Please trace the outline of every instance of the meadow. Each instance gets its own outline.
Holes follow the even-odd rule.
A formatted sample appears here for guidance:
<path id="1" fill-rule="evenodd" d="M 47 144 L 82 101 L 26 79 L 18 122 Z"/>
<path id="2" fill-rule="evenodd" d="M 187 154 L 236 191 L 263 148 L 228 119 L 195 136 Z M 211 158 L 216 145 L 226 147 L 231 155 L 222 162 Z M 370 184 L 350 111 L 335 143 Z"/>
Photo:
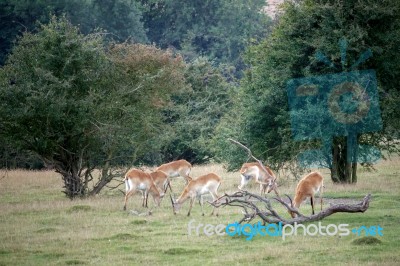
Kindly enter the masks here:
<path id="1" fill-rule="evenodd" d="M 149 199 L 149 204 L 152 208 L 152 214 L 140 216 L 136 213 L 146 214 L 146 210 L 141 207 L 141 195 L 136 193 L 128 202 L 127 211 L 123 211 L 123 195 L 119 189 L 104 189 L 101 194 L 91 198 L 72 200 L 67 199 L 61 191 L 63 185 L 59 175 L 51 171 L 33 171 L 17 170 L 0 172 L 0 265 L 144 265 L 215 265 L 219 264 L 246 265 L 279 264 L 298 265 L 323 264 L 332 265 L 399 265 L 400 257 L 400 181 L 400 158 L 396 157 L 386 161 L 381 161 L 375 166 L 376 171 L 359 170 L 359 179 L 357 185 L 336 185 L 331 183 L 328 170 L 320 170 L 325 178 L 324 198 L 326 207 L 333 202 L 342 200 L 359 201 L 368 193 L 373 194 L 369 209 L 364 213 L 338 213 L 323 219 L 322 224 L 349 224 L 349 228 L 361 226 L 382 226 L 384 235 L 371 238 L 351 234 L 347 236 L 291 236 L 284 240 L 280 237 L 256 236 L 249 242 L 244 236 L 223 236 L 188 233 L 188 223 L 195 218 L 194 224 L 229 224 L 242 219 L 241 209 L 234 207 L 219 208 L 219 216 L 210 216 L 211 206 L 205 205 L 206 216 L 201 216 L 201 208 L 196 201 L 190 217 L 186 217 L 189 201 L 184 204 L 179 214 L 174 215 L 168 198 L 164 198 L 159 208 L 153 208 L 154 202 Z M 191 175 L 196 177 L 209 172 L 215 172 L 223 178 L 219 194 L 235 192 L 239 181 L 239 173 L 225 171 L 221 165 L 195 165 Z M 293 195 L 297 181 L 290 177 L 279 177 L 279 192 Z M 179 196 L 184 184 L 183 178 L 172 181 L 175 197 Z M 311 214 L 311 208 L 308 202 L 301 207 L 302 213 Z M 258 186 L 252 185 L 248 190 L 258 193 Z M 272 204 L 281 213 L 285 213 L 284 209 L 277 204 Z"/>

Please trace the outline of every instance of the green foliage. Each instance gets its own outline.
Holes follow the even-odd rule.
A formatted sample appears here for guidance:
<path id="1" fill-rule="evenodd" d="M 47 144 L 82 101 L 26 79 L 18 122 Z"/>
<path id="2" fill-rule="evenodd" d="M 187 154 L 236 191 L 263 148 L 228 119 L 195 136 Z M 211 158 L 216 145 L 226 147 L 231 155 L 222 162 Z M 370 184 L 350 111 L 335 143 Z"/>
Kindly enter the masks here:
<path id="1" fill-rule="evenodd" d="M 222 131 L 231 131 L 231 135 L 249 146 L 256 155 L 273 165 L 277 165 L 295 160 L 298 153 L 303 150 L 318 147 L 319 142 L 293 142 L 291 134 L 291 129 L 286 92 L 286 82 L 293 78 L 321 75 L 338 71 L 318 61 L 315 56 L 316 51 L 320 51 L 342 71 L 348 71 L 350 66 L 356 62 L 362 52 L 371 47 L 374 56 L 358 69 L 375 69 L 377 74 L 383 123 L 383 132 L 360 135 L 360 143 L 373 145 L 383 149 L 393 150 L 395 139 L 399 131 L 399 124 L 393 115 L 400 115 L 394 105 L 399 105 L 398 79 L 392 77 L 399 73 L 399 55 L 398 50 L 400 37 L 399 26 L 400 21 L 399 12 L 400 7 L 398 2 L 388 1 L 318 1 L 308 0 L 296 3 L 290 2 L 285 4 L 284 11 L 271 35 L 261 43 L 250 48 L 245 56 L 252 67 L 246 75 L 241 88 L 241 97 L 235 102 L 236 106 L 245 110 L 238 121 L 234 122 L 230 128 Z M 341 67 L 341 54 L 338 43 L 343 38 L 348 41 L 346 63 Z M 236 115 L 228 115 L 223 123 L 229 126 Z M 236 156 L 226 158 L 232 165 L 240 159 Z M 226 148 L 222 146 L 221 150 L 226 152 Z"/>
<path id="2" fill-rule="evenodd" d="M 102 39 L 97 35 L 84 36 L 64 18 L 59 20 L 54 17 L 48 26 L 42 26 L 42 30 L 36 34 L 25 33 L 15 48 L 7 63 L 1 70 L 0 78 L 1 86 L 0 112 L 1 116 L 2 136 L 21 149 L 33 151 L 49 164 L 53 165 L 65 178 L 67 194 L 71 197 L 84 194 L 84 189 L 79 183 L 71 182 L 70 177 L 77 178 L 82 170 L 80 167 L 89 167 L 87 151 L 98 144 L 93 135 L 94 128 L 91 122 L 94 117 L 95 103 L 90 96 L 95 87 L 107 70 L 107 60 L 105 54 L 102 50 Z"/>
<path id="3" fill-rule="evenodd" d="M 106 70 L 105 65 L 101 66 L 106 62 L 105 54 L 101 52 L 101 39 L 94 35 L 85 37 L 79 34 L 77 29 L 64 20 L 58 21 L 54 18 L 48 26 L 43 26 L 42 31 L 37 34 L 26 33 L 15 48 L 6 65 L 2 70 L 1 103 L 2 118 L 1 124 L 4 128 L 4 133 L 18 140 L 18 144 L 35 151 L 45 157 L 54 156 L 50 151 L 56 148 L 60 142 L 68 142 L 76 146 L 76 140 L 88 138 L 83 133 L 91 116 L 91 103 L 86 101 L 92 87 L 92 82 L 96 82 Z"/>
<path id="4" fill-rule="evenodd" d="M 73 197 L 99 192 L 102 187 L 110 181 L 113 176 L 111 166 L 116 163 L 118 156 L 124 156 L 133 161 L 138 153 L 148 150 L 147 142 L 162 128 L 160 109 L 168 99 L 170 93 L 181 86 L 183 79 L 181 59 L 152 46 L 123 44 L 113 46 L 106 53 L 102 43 L 102 34 L 83 35 L 64 18 L 58 19 L 54 17 L 48 25 L 43 25 L 41 30 L 36 34 L 25 33 L 13 51 L 6 65 L 0 69 L 0 113 L 1 137 L 9 141 L 13 146 L 34 152 L 63 176 L 67 195 Z M 102 169 L 100 182 L 89 193 L 88 184 L 92 177 L 91 172 L 96 168 Z"/>
<path id="5" fill-rule="evenodd" d="M 229 110 L 228 101 L 228 94 L 233 86 L 226 82 L 219 70 L 212 67 L 211 63 L 206 58 L 198 58 L 186 66 L 185 73 L 185 80 L 190 88 L 185 90 L 181 90 L 172 95 L 172 105 L 168 106 L 164 111 L 166 121 L 170 127 L 170 130 L 166 130 L 164 135 L 166 144 L 163 148 L 163 153 L 166 161 L 180 158 L 185 158 L 194 163 L 202 163 L 207 161 L 214 156 L 211 140 L 215 133 L 215 129 L 224 113 Z"/>
<path id="6" fill-rule="evenodd" d="M 133 89 L 136 96 L 140 95 L 143 101 L 129 99 L 138 106 L 146 101 L 153 102 L 146 96 L 141 95 L 142 89 L 135 90 L 135 86 L 144 87 L 149 85 L 142 80 L 150 81 L 153 73 L 140 73 L 133 69 L 131 75 L 123 74 L 120 67 L 115 67 L 111 61 L 107 67 L 117 72 L 101 74 L 103 77 L 107 76 L 109 81 L 114 80 L 112 84 L 102 80 L 91 80 L 108 87 L 113 87 L 112 92 L 103 93 L 92 87 L 94 93 L 90 93 L 90 101 L 94 101 L 98 106 L 106 104 L 92 113 L 98 121 L 91 120 L 107 140 L 105 146 L 93 142 L 93 147 L 98 147 L 99 158 L 92 159 L 100 162 L 104 152 L 112 157 L 119 156 L 120 160 L 113 160 L 113 164 L 126 164 L 138 159 L 144 163 L 154 163 L 178 157 L 189 157 L 195 161 L 204 161 L 214 155 L 213 146 L 209 144 L 209 139 L 220 118 L 227 108 L 224 104 L 229 85 L 222 78 L 234 82 L 233 76 L 239 76 L 244 66 L 241 55 L 247 45 L 261 40 L 269 32 L 270 20 L 264 13 L 259 12 L 265 2 L 261 0 L 244 1 L 220 1 L 186 2 L 171 0 L 162 1 L 108 0 L 104 1 L 96 0 L 81 1 L 77 0 L 62 1 L 35 0 L 28 3 L 12 0 L 0 3 L 2 19 L 0 23 L 1 40 L 0 65 L 5 61 L 6 55 L 10 52 L 14 41 L 21 32 L 35 32 L 40 31 L 39 23 L 46 24 L 52 15 L 59 16 L 63 15 L 84 34 L 90 34 L 97 28 L 104 30 L 102 40 L 109 40 L 145 43 L 149 40 L 164 48 L 171 47 L 178 48 L 188 61 L 195 62 L 200 54 L 220 67 L 221 74 L 211 65 L 204 67 L 203 73 L 188 73 L 193 70 L 187 69 L 187 86 L 192 87 L 192 92 L 182 91 L 174 96 L 175 107 L 163 100 L 154 105 L 166 105 L 176 117 L 171 120 L 167 117 L 164 122 L 170 123 L 161 130 L 162 121 L 157 116 L 148 114 L 149 120 L 130 114 L 127 110 L 119 111 L 142 126 L 142 132 L 131 135 L 132 143 L 123 146 L 123 141 L 116 141 L 120 137 L 125 140 L 129 135 L 129 131 L 117 130 L 113 116 L 118 113 L 117 108 L 104 103 L 97 94 L 112 97 L 117 97 Z M 150 141 L 153 148 L 144 153 L 138 152 L 146 143 L 144 139 Z M 213 77 L 206 83 L 199 82 L 209 74 L 204 71 L 209 71 Z M 195 97 L 201 104 L 184 103 Z M 216 100 L 207 108 L 206 99 Z M 118 64 L 122 64 L 125 59 L 120 57 Z M 148 110 L 147 105 L 140 107 L 144 110 Z M 2 153 L 10 153 L 2 147 Z M 118 104 L 127 104 L 119 99 Z M 161 135 L 157 138 L 152 138 L 157 134 Z M 152 124 L 161 126 L 153 128 Z M 214 92 L 216 97 L 210 97 Z M 203 85 L 208 87 L 205 91 Z"/>
<path id="7" fill-rule="evenodd" d="M 94 0 L 80 1 L 82 0 L 62 0 L 58 1 L 46 0 L 34 0 L 28 1 L 12 0 L 0 1 L 0 65 L 4 64 L 7 54 L 10 52 L 16 38 L 23 32 L 36 32 L 38 29 L 38 22 L 44 24 L 48 23 L 51 18 L 51 14 L 58 16 L 65 14 L 72 23 L 80 28 L 81 32 L 85 34 L 92 33 L 95 29 L 100 28 L 108 32 L 107 37 L 119 41 L 124 41 L 128 39 L 138 42 L 146 43 L 147 39 L 143 24 L 140 20 L 142 15 L 139 6 L 135 0 L 108 0 L 104 1 Z"/>
<path id="8" fill-rule="evenodd" d="M 103 97 L 110 97 L 116 100 L 113 103 L 98 109 L 100 119 L 99 125 L 110 125 L 102 127 L 104 138 L 108 140 L 106 146 L 114 155 L 124 159 L 118 160 L 121 164 L 130 165 L 138 159 L 146 162 L 146 158 L 151 157 L 148 163 L 152 163 L 156 160 L 155 155 L 159 155 L 159 151 L 164 143 L 162 136 L 168 129 L 164 121 L 163 110 L 170 105 L 170 97 L 172 93 L 184 89 L 184 64 L 180 56 L 175 56 L 169 51 L 165 51 L 152 46 L 137 44 L 118 44 L 111 47 L 108 54 L 114 64 L 116 72 L 111 77 L 107 78 L 107 84 L 113 89 L 104 92 Z"/>
<path id="9" fill-rule="evenodd" d="M 133 0 L 92 0 L 83 5 L 83 10 L 79 10 L 79 8 L 71 6 L 72 5 L 70 1 L 66 1 L 68 8 L 63 12 L 67 12 L 71 21 L 75 25 L 79 25 L 83 33 L 91 33 L 95 28 L 100 28 L 108 32 L 108 37 L 118 42 L 123 42 L 129 39 L 131 42 L 146 43 L 147 41 L 146 32 L 143 25 L 141 8 L 137 1 Z M 83 2 L 81 1 L 76 1 L 76 5 Z"/>
<path id="10" fill-rule="evenodd" d="M 219 63 L 228 63 L 234 65 L 238 71 L 243 69 L 244 67 L 240 57 L 250 40 L 260 40 L 266 36 L 270 22 L 269 18 L 260 10 L 265 5 L 265 1 L 261 0 L 242 1 L 232 0 L 225 0 L 221 1 L 213 0 L 202 1 L 150 0 L 141 0 L 144 11 L 143 16 L 145 27 L 149 29 L 148 34 L 149 40 L 158 44 L 162 47 L 168 47 L 172 46 L 182 51 L 185 56 L 191 60 L 199 56 L 204 56 Z"/>

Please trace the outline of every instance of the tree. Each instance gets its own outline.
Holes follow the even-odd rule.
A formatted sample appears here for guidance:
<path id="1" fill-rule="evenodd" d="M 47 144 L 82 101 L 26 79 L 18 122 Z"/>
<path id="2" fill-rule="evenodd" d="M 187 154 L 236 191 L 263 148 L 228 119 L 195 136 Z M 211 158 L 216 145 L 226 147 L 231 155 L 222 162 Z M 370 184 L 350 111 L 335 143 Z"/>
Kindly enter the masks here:
<path id="1" fill-rule="evenodd" d="M 187 64 L 185 70 L 185 78 L 188 88 L 184 90 L 180 90 L 172 95 L 172 104 L 166 107 L 164 111 L 165 121 L 168 126 L 163 135 L 165 144 L 162 148 L 163 157 L 166 161 L 184 158 L 193 163 L 203 163 L 208 161 L 215 156 L 211 141 L 215 133 L 215 129 L 224 113 L 228 110 L 228 92 L 232 89 L 232 85 L 226 81 L 218 68 L 214 68 L 211 63 L 206 58 L 200 57 Z"/>
<path id="2" fill-rule="evenodd" d="M 151 148 L 146 146 L 146 141 L 154 135 L 151 130 L 160 128 L 157 118 L 160 105 L 168 99 L 168 92 L 180 86 L 182 79 L 180 58 L 150 46 L 116 45 L 106 53 L 101 34 L 82 35 L 65 17 L 58 19 L 54 16 L 48 25 L 43 25 L 37 34 L 25 33 L 13 50 L 6 65 L 0 69 L 0 136 L 15 147 L 34 152 L 48 165 L 53 167 L 63 178 L 66 195 L 71 198 L 98 193 L 115 175 L 112 168 L 121 156 L 128 156 L 133 160 L 134 154 Z M 100 170 L 99 180 L 91 188 L 88 183 L 93 180 L 93 172 L 96 168 Z M 150 132 L 149 137 L 144 136 Z"/>
<path id="3" fill-rule="evenodd" d="M 173 104 L 172 96 L 176 93 L 187 89 L 184 76 L 185 65 L 180 55 L 174 55 L 170 50 L 166 51 L 153 46 L 138 44 L 125 44 L 116 45 L 110 48 L 109 56 L 117 68 L 116 75 L 107 79 L 107 84 L 113 87 L 111 94 L 103 96 L 117 99 L 114 104 L 100 109 L 103 124 L 111 124 L 111 129 L 122 128 L 117 132 L 105 132 L 113 141 L 108 144 L 110 150 L 116 157 L 131 157 L 131 160 L 120 160 L 120 165 L 131 165 L 136 161 L 152 164 L 159 161 L 162 148 L 165 144 L 165 138 L 168 137 L 169 127 L 164 115 L 165 109 Z M 115 117 L 120 117 L 116 121 Z"/>
<path id="4" fill-rule="evenodd" d="M 108 32 L 110 39 L 114 40 L 118 42 L 123 42 L 129 40 L 135 43 L 147 43 L 148 41 L 142 20 L 142 13 L 140 4 L 134 0 L 92 0 L 86 5 L 84 10 L 80 11 L 80 13 L 85 13 L 80 16 L 76 15 L 77 11 L 75 8 L 68 8 L 67 11 L 71 21 L 74 25 L 79 25 L 82 32 L 86 34 L 92 32 L 95 28 L 100 28 Z M 68 5 L 71 5 L 68 0 Z"/>
<path id="5" fill-rule="evenodd" d="M 305 138 L 300 141 L 293 140 L 293 129 L 302 130 L 309 128 L 315 132 L 326 132 L 326 119 L 332 120 L 327 109 L 317 109 L 318 103 L 310 101 L 303 106 L 309 115 L 313 113 L 318 120 L 302 115 L 298 109 L 293 110 L 293 106 L 289 104 L 288 93 L 290 80 L 310 80 L 314 77 L 328 77 L 332 83 L 340 73 L 353 71 L 352 66 L 357 65 L 357 71 L 375 69 L 382 123 L 380 131 L 366 131 L 362 128 L 354 137 L 359 144 L 374 146 L 380 150 L 398 151 L 396 139 L 399 133 L 399 121 L 394 117 L 399 115 L 399 110 L 394 106 L 399 105 L 398 80 L 394 78 L 400 69 L 397 63 L 399 55 L 396 51 L 400 38 L 399 24 L 400 20 L 399 12 L 400 6 L 398 2 L 369 0 L 364 1 L 306 0 L 285 3 L 284 11 L 271 35 L 260 44 L 250 48 L 247 54 L 247 62 L 252 66 L 242 83 L 240 103 L 235 103 L 245 110 L 240 121 L 235 122 L 242 127 L 233 137 L 247 144 L 259 156 L 263 156 L 267 162 L 281 167 L 289 162 L 295 163 L 300 153 L 312 149 L 323 150 L 324 144 L 329 143 L 328 154 L 319 152 L 318 156 L 325 156 L 330 159 L 324 160 L 325 166 L 331 169 L 332 181 L 356 183 L 357 163 L 347 158 L 358 154 L 349 155 L 348 133 L 335 134 L 339 127 L 330 127 L 332 140 Z M 292 115 L 306 117 L 308 122 L 303 121 L 304 127 L 294 128 Z M 350 115 L 356 107 L 363 108 L 354 104 L 336 107 Z M 312 93 L 313 87 L 304 87 L 305 93 Z M 373 56 L 367 59 L 369 48 Z M 347 93 L 342 100 L 349 101 Z M 359 155 L 363 151 L 358 149 Z"/>
<path id="6" fill-rule="evenodd" d="M 171 46 L 181 51 L 184 56 L 190 61 L 199 56 L 204 56 L 213 61 L 220 63 L 227 63 L 236 67 L 238 72 L 245 68 L 241 59 L 241 54 L 250 41 L 260 40 L 265 37 L 268 32 L 270 21 L 269 17 L 264 13 L 260 11 L 266 2 L 262 0 L 243 1 L 231 0 L 218 1 L 214 0 L 201 1 L 151 0 L 142 0 L 141 2 L 144 9 L 143 14 L 143 18 L 145 26 L 148 30 L 148 37 L 151 42 L 155 42 L 162 47 L 166 48 Z"/>

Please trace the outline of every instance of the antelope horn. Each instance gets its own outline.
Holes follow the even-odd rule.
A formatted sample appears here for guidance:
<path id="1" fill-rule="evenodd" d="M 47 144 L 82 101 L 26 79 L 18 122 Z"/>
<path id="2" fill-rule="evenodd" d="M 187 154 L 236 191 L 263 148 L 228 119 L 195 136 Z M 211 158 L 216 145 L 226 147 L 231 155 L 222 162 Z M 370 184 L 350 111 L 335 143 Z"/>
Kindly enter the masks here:
<path id="1" fill-rule="evenodd" d="M 167 186 L 165 188 L 164 194 L 167 192 L 168 188 L 169 187 L 171 191 L 170 180 L 167 180 Z"/>
<path id="2" fill-rule="evenodd" d="M 173 207 L 175 204 L 175 203 L 173 199 L 171 194 L 170 193 L 170 197 L 172 205 Z"/>
<path id="3" fill-rule="evenodd" d="M 289 199 L 291 207 L 293 207 L 293 203 L 291 197 L 287 194 L 284 195 Z"/>

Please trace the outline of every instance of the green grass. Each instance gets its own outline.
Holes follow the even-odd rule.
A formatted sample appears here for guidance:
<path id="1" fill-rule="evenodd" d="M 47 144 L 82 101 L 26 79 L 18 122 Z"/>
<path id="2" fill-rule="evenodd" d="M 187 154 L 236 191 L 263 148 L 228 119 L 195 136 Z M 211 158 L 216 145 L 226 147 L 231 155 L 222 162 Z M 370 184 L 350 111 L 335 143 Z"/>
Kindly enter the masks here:
<path id="1" fill-rule="evenodd" d="M 349 199 L 359 201 L 368 193 L 373 194 L 369 209 L 364 213 L 349 214 L 339 213 L 328 217 L 321 222 L 325 225 L 347 223 L 350 229 L 361 226 L 375 226 L 380 225 L 383 229 L 383 236 L 306 236 L 300 235 L 287 237 L 286 241 L 279 237 L 256 236 L 250 241 L 246 241 L 246 236 L 207 236 L 203 233 L 197 236 L 195 232 L 188 233 L 188 223 L 194 218 L 197 224 L 227 224 L 240 220 L 242 216 L 240 209 L 233 207 L 221 208 L 219 217 L 207 215 L 212 212 L 210 206 L 205 207 L 206 215 L 202 216 L 197 201 L 194 206 L 191 217 L 187 217 L 188 203 L 185 203 L 179 215 L 174 215 L 168 198 L 163 200 L 160 208 L 153 208 L 153 203 L 148 201 L 153 210 L 151 215 L 142 216 L 134 215 L 129 211 L 134 210 L 142 214 L 147 211 L 141 207 L 141 199 L 138 193 L 128 201 L 127 211 L 123 211 L 123 194 L 116 190 L 104 190 L 102 194 L 92 198 L 72 201 L 62 195 L 62 181 L 56 173 L 48 172 L 10 171 L 0 182 L 0 265 L 180 265 L 250 264 L 255 265 L 275 264 L 304 265 L 317 264 L 340 265 L 398 265 L 400 258 L 400 239 L 399 235 L 400 215 L 400 161 L 397 157 L 391 161 L 385 161 L 378 164 L 375 172 L 360 171 L 357 185 L 333 185 L 326 171 L 322 171 L 325 178 L 325 187 L 324 198 L 335 199 Z M 226 173 L 219 165 L 194 166 L 193 177 L 209 172 L 216 172 L 224 179 L 219 194 L 234 191 L 239 179 L 238 173 Z M 293 195 L 296 183 L 292 178 L 281 175 L 279 192 Z M 183 179 L 177 179 L 172 183 L 176 198 L 183 187 Z M 301 211 L 307 215 L 311 212 L 308 202 L 301 207 Z M 279 212 L 288 217 L 284 209 L 273 203 Z M 248 189 L 258 193 L 258 187 L 254 185 Z"/>

